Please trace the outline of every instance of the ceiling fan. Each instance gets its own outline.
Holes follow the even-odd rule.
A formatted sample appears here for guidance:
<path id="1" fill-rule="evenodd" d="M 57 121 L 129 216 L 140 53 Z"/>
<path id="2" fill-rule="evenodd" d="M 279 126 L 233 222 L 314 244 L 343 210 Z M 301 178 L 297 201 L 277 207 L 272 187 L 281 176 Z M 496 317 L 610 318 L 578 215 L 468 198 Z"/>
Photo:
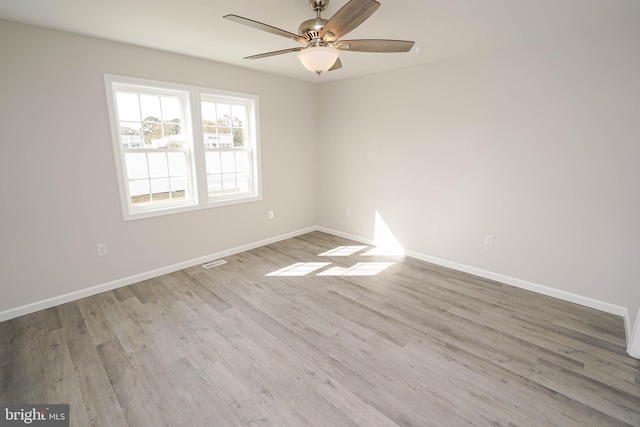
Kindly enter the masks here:
<path id="1" fill-rule="evenodd" d="M 316 18 L 307 20 L 299 24 L 298 35 L 254 20 L 231 14 L 223 16 L 224 18 L 247 26 L 297 41 L 306 45 L 305 47 L 298 47 L 259 54 L 246 57 L 243 59 L 258 59 L 287 53 L 298 52 L 298 58 L 307 69 L 320 75 L 322 72 L 335 70 L 343 67 L 339 57 L 341 51 L 374 52 L 409 52 L 414 45 L 414 41 L 374 39 L 341 40 L 342 37 L 357 27 L 372 15 L 380 5 L 379 1 L 371 0 L 350 0 L 328 20 L 322 18 L 321 14 L 327 7 L 329 0 L 308 0 L 310 6 L 316 13 Z"/>

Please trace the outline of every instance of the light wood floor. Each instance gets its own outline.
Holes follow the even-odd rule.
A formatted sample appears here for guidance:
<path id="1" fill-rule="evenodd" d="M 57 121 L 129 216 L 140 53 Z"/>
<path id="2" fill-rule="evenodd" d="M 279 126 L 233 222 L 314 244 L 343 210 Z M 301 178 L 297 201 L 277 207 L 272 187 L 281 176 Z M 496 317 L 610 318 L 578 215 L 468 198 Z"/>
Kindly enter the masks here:
<path id="1" fill-rule="evenodd" d="M 215 426 L 238 425 L 273 426 L 459 426 L 463 425 L 578 426 L 640 425 L 640 361 L 626 355 L 622 318 L 410 259 L 370 254 L 370 248 L 342 248 L 322 257 L 321 253 L 357 243 L 316 232 L 225 258 L 229 263 L 206 271 L 199 266 L 0 323 L 0 403 L 70 403 L 72 426 Z"/>

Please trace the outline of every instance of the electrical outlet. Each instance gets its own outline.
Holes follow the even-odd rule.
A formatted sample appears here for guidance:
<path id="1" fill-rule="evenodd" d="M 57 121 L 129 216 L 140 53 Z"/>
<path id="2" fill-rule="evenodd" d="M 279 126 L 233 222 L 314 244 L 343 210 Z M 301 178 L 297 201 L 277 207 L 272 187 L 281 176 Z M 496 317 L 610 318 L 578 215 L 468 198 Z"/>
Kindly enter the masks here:
<path id="1" fill-rule="evenodd" d="M 494 235 L 489 235 L 489 234 L 485 236 L 485 238 L 484 242 L 486 246 L 492 247 L 494 244 Z"/>
<path id="2" fill-rule="evenodd" d="M 268 213 L 268 217 L 269 219 L 273 219 L 274 217 L 274 211 L 272 210 L 271 209 Z"/>
<path id="3" fill-rule="evenodd" d="M 100 256 L 105 256 L 109 253 L 107 251 L 107 247 L 106 243 L 100 243 L 96 245 L 97 252 L 97 256 L 102 257 Z"/>
<path id="4" fill-rule="evenodd" d="M 346 208 L 346 212 L 345 210 L 346 216 L 351 216 L 351 208 Z"/>

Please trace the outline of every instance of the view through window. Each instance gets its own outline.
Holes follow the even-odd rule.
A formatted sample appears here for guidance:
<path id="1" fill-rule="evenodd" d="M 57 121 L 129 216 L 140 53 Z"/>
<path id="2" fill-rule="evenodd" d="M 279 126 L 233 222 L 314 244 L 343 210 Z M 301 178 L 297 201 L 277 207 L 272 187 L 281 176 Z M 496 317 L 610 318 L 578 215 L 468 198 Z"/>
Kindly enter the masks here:
<path id="1" fill-rule="evenodd" d="M 194 209 L 251 201 L 260 199 L 260 186 L 256 96 L 168 83 L 108 75 L 105 76 L 114 143 L 114 151 L 119 170 L 119 181 L 125 219 L 135 219 Z"/>

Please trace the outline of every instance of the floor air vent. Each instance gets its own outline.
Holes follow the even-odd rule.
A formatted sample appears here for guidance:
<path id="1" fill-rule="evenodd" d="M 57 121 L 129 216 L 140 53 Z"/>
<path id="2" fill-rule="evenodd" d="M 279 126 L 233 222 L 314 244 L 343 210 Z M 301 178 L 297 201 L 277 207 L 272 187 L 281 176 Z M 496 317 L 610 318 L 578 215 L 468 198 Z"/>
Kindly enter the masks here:
<path id="1" fill-rule="evenodd" d="M 227 263 L 227 261 L 223 260 L 216 260 L 202 265 L 203 268 L 208 269 L 214 268 Z"/>

